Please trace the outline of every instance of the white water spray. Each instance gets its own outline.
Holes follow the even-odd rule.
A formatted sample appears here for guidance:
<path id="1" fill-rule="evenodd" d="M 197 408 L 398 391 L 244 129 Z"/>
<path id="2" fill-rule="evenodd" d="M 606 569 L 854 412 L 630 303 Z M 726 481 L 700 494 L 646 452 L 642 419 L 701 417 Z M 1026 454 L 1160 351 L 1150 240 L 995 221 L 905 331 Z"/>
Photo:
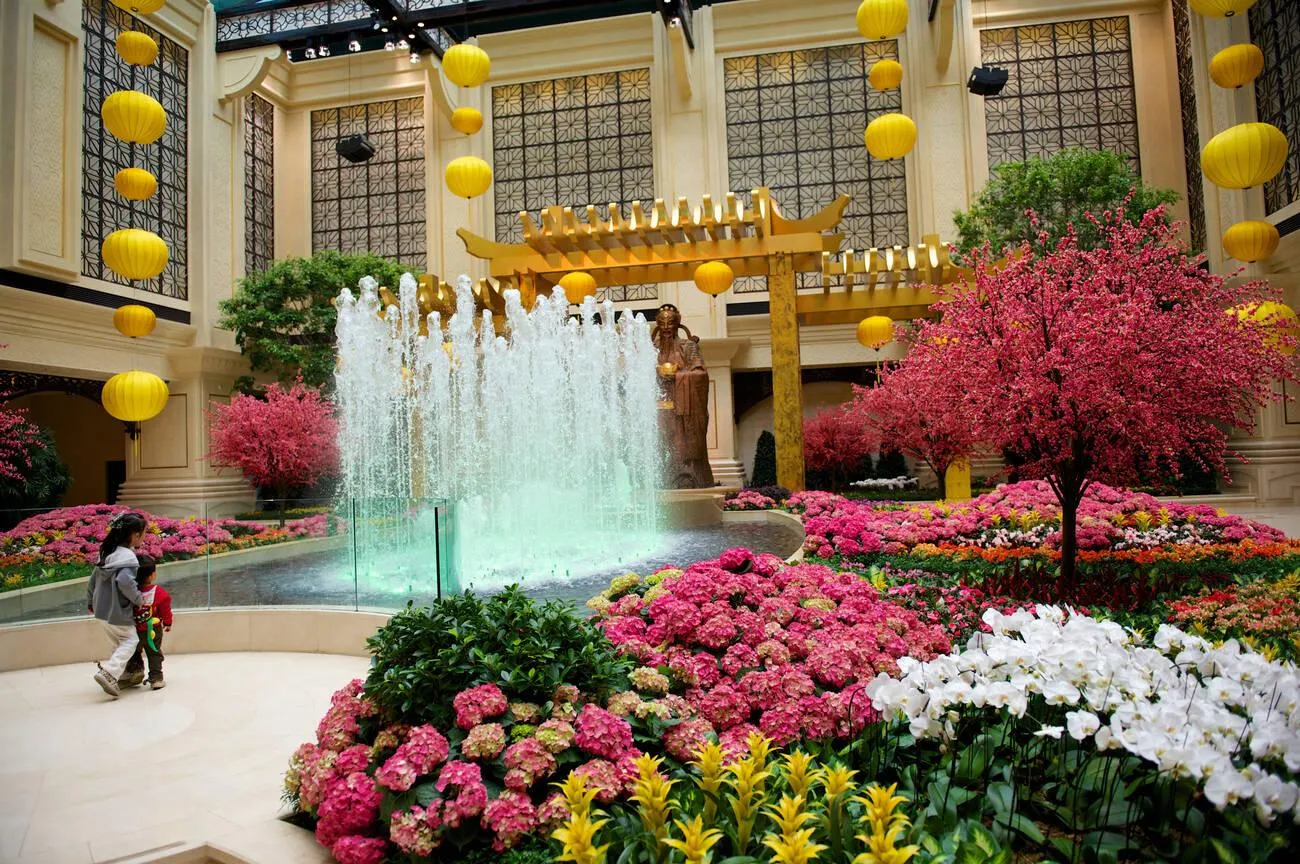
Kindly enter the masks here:
<path id="1" fill-rule="evenodd" d="M 432 591 L 438 558 L 442 558 L 442 590 L 498 588 L 510 582 L 561 578 L 653 552 L 662 542 L 658 489 L 663 453 L 656 420 L 656 354 L 644 319 L 623 314 L 615 324 L 613 303 L 598 305 L 588 297 L 575 321 L 560 288 L 526 312 L 517 291 L 505 291 L 507 336 L 496 336 L 489 311 L 476 319 L 470 280 L 463 275 L 456 284 L 457 310 L 444 330 L 437 312 L 428 316 L 426 337 L 420 334 L 416 279 L 403 275 L 397 305 L 382 311 L 374 278 L 362 279 L 359 299 L 346 289 L 338 297 L 336 396 L 340 418 L 344 494 L 355 512 L 356 568 L 369 585 Z M 450 516 L 435 527 L 432 513 L 436 500 L 450 502 Z"/>

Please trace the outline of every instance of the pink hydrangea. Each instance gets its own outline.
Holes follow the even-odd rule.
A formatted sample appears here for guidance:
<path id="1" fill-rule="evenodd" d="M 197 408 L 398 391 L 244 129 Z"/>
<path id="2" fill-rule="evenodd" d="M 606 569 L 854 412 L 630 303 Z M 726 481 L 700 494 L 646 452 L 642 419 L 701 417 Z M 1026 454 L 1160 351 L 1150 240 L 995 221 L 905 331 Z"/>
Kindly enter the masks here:
<path id="1" fill-rule="evenodd" d="M 596 792 L 595 800 L 603 804 L 611 803 L 623 793 L 623 782 L 615 763 L 608 760 L 596 758 L 586 762 L 574 769 L 573 773 L 586 778 L 588 788 Z"/>
<path id="2" fill-rule="evenodd" d="M 362 772 L 355 772 L 343 777 L 336 778 L 329 787 L 317 812 L 318 821 L 316 831 L 317 840 L 330 849 L 345 836 L 362 832 L 369 828 L 378 818 L 378 809 L 382 796 L 372 779 Z"/>
<path id="3" fill-rule="evenodd" d="M 415 783 L 419 775 L 409 760 L 403 754 L 395 753 L 386 760 L 375 773 L 375 781 L 388 789 L 398 792 L 404 792 L 410 789 Z"/>
<path id="4" fill-rule="evenodd" d="M 593 755 L 615 760 L 633 747 L 633 737 L 631 728 L 627 721 L 604 709 L 588 703 L 584 707 L 576 722 L 576 732 L 575 741 L 580 748 Z"/>
<path id="5" fill-rule="evenodd" d="M 345 775 L 357 772 L 364 772 L 368 767 L 370 759 L 370 748 L 363 744 L 356 744 L 340 753 L 335 763 L 335 770 L 340 774 Z"/>
<path id="6" fill-rule="evenodd" d="M 442 820 L 448 827 L 455 828 L 480 815 L 487 803 L 487 790 L 478 764 L 460 761 L 449 761 L 443 767 L 436 785 L 437 791 L 443 795 Z"/>
<path id="7" fill-rule="evenodd" d="M 501 793 L 500 797 L 488 803 L 483 812 L 481 823 L 484 828 L 494 833 L 493 849 L 499 852 L 514 846 L 525 836 L 532 832 L 537 824 L 537 812 L 530 799 L 526 795 L 508 790 Z"/>
<path id="8" fill-rule="evenodd" d="M 557 792 L 549 796 L 537 809 L 537 818 L 538 828 L 546 834 L 558 828 L 572 816 L 562 793 Z"/>
<path id="9" fill-rule="evenodd" d="M 669 681 L 667 677 L 655 669 L 647 667 L 639 667 L 631 672 L 629 677 L 632 684 L 637 690 L 647 694 L 656 695 L 662 695 L 667 693 L 669 688 Z"/>
<path id="10" fill-rule="evenodd" d="M 331 853 L 339 864 L 382 864 L 386 855 L 387 844 L 383 839 L 353 835 L 341 838 L 331 846 Z"/>
<path id="11" fill-rule="evenodd" d="M 576 686 L 569 684 L 562 684 L 557 686 L 552 697 L 552 702 L 556 704 L 569 703 L 577 703 L 581 698 L 581 694 L 579 690 Z"/>
<path id="12" fill-rule="evenodd" d="M 424 809 L 417 805 L 408 810 L 395 811 L 390 818 L 389 839 L 405 854 L 420 857 L 428 857 L 440 843 L 440 837 L 436 832 L 439 822 L 435 810 L 432 821 L 428 818 Z"/>
<path id="13" fill-rule="evenodd" d="M 541 719 L 542 713 L 540 706 L 533 703 L 519 702 L 513 702 L 508 704 L 508 709 L 510 716 L 515 722 L 527 724 L 534 724 Z"/>
<path id="14" fill-rule="evenodd" d="M 556 770 L 557 764 L 555 758 L 537 738 L 526 738 L 510 746 L 505 752 L 504 763 L 508 769 L 521 771 L 529 778 L 527 786 L 542 778 L 550 776 Z"/>
<path id="15" fill-rule="evenodd" d="M 701 748 L 714 738 L 714 729 L 708 721 L 697 718 L 683 721 L 668 729 L 664 736 L 664 746 L 669 755 L 683 763 L 693 760 Z"/>
<path id="16" fill-rule="evenodd" d="M 508 705 L 505 695 L 496 685 L 487 684 L 460 692 L 453 698 L 453 704 L 457 717 L 457 724 L 460 728 L 468 730 L 490 719 L 498 717 L 506 712 Z"/>
<path id="17" fill-rule="evenodd" d="M 477 761 L 489 761 L 496 758 L 506 746 L 506 734 L 501 724 L 495 723 L 477 725 L 471 729 L 461 745 L 461 754 L 467 758 Z"/>
<path id="18" fill-rule="evenodd" d="M 552 754 L 563 752 L 573 745 L 576 732 L 573 724 L 562 720 L 551 719 L 540 724 L 535 734 L 536 739 Z"/>

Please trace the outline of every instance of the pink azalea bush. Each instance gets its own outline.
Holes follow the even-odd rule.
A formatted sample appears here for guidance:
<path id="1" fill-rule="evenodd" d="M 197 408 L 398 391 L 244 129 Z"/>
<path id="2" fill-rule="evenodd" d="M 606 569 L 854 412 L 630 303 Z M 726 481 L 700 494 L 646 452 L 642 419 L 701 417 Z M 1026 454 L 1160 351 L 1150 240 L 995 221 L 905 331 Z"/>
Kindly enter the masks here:
<path id="1" fill-rule="evenodd" d="M 942 627 L 922 621 L 917 614 L 889 602 L 868 580 L 819 565 L 786 566 L 775 556 L 754 556 L 746 550 L 731 550 L 716 561 L 704 562 L 661 579 L 642 594 L 630 593 L 612 602 L 598 603 L 598 623 L 618 650 L 642 664 L 631 680 L 650 695 L 662 689 L 665 676 L 672 696 L 680 696 L 694 715 L 664 732 L 663 742 L 669 754 L 682 761 L 703 741 L 715 735 L 729 751 L 740 752 L 750 732 L 759 731 L 783 746 L 802 736 L 817 739 L 849 736 L 876 717 L 859 694 L 864 682 L 895 668 L 900 657 L 928 658 L 950 650 L 950 641 Z M 617 696 L 610 706 L 624 707 Z"/>
<path id="2" fill-rule="evenodd" d="M 787 502 L 791 510 L 803 515 L 806 533 L 805 550 L 823 558 L 905 553 L 919 546 L 953 545 L 984 548 L 1060 550 L 1060 508 L 1046 481 L 1027 481 L 1003 486 L 968 502 L 918 504 L 901 508 L 882 508 L 870 502 L 858 502 L 821 492 L 797 493 Z M 1079 507 L 1078 541 L 1080 550 L 1111 551 L 1233 544 L 1249 541 L 1256 544 L 1285 543 L 1284 533 L 1262 523 L 1225 513 L 1211 506 L 1163 502 L 1150 495 L 1123 490 L 1096 483 L 1089 487 Z"/>
<path id="3" fill-rule="evenodd" d="M 358 679 L 336 693 L 314 739 L 294 752 L 285 781 L 286 793 L 316 822 L 315 837 L 339 862 L 392 860 L 396 856 L 428 858 L 445 845 L 457 850 L 478 842 L 503 852 L 532 835 L 546 836 L 569 814 L 554 786 L 572 771 L 587 777 L 599 800 L 606 803 L 631 793 L 636 774 L 633 763 L 640 755 L 629 719 L 586 701 L 576 687 L 560 686 L 546 706 L 509 702 L 502 690 L 492 683 L 467 689 L 455 695 L 456 729 L 439 730 L 427 724 L 415 726 L 387 723 Z M 656 710 L 667 720 L 689 713 L 689 707 L 679 700 Z"/>
<path id="4" fill-rule="evenodd" d="M 0 572 L 5 575 L 5 587 L 21 587 L 23 575 L 61 564 L 77 565 L 69 576 L 84 577 L 83 565 L 94 561 L 112 518 L 131 509 L 115 505 L 96 504 L 61 508 L 27 518 L 12 529 L 0 534 Z M 339 521 L 330 515 L 323 514 L 289 522 L 280 529 L 260 523 L 235 521 L 231 519 L 173 519 L 142 512 L 149 526 L 139 550 L 161 561 L 173 561 L 298 539 L 322 537 L 337 533 Z"/>

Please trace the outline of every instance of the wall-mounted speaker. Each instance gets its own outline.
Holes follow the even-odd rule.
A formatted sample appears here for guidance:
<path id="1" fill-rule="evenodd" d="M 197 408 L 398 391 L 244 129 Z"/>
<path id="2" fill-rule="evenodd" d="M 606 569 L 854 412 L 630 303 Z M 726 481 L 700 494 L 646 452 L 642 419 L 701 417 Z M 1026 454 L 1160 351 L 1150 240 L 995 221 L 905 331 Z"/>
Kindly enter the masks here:
<path id="1" fill-rule="evenodd" d="M 974 68 L 968 81 L 968 90 L 974 94 L 987 97 L 997 95 L 1004 87 L 1010 78 L 1008 70 L 1001 68 L 983 66 Z"/>
<path id="2" fill-rule="evenodd" d="M 353 163 L 363 163 L 373 157 L 375 150 L 373 143 L 364 135 L 355 135 L 340 139 L 336 145 L 336 151 L 339 156 Z"/>

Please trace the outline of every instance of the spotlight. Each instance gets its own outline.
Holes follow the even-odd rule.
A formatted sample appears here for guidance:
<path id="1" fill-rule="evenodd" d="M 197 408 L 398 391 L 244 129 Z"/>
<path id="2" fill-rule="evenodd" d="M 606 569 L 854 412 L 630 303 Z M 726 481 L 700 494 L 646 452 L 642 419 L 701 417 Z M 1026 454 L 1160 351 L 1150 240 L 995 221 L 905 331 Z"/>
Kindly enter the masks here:
<path id="1" fill-rule="evenodd" d="M 968 81 L 968 90 L 973 94 L 987 97 L 998 95 L 1009 80 L 1009 73 L 1007 69 L 985 66 L 974 68 Z"/>
<path id="2" fill-rule="evenodd" d="M 316 53 L 315 49 L 311 48 L 307 48 L 304 52 L 305 59 L 316 59 Z"/>
<path id="3" fill-rule="evenodd" d="M 318 52 L 318 56 L 323 57 L 330 57 L 330 48 L 326 45 L 322 44 Z"/>
<path id="4" fill-rule="evenodd" d="M 408 40 L 415 40 L 416 37 L 414 33 L 410 33 L 406 36 Z"/>
<path id="5" fill-rule="evenodd" d="M 409 49 L 409 43 L 404 39 L 400 39 L 396 44 L 397 49 L 405 50 Z"/>
<path id="6" fill-rule="evenodd" d="M 425 23 L 422 21 L 416 23 L 416 27 L 421 29 L 425 27 Z"/>
<path id="7" fill-rule="evenodd" d="M 361 51 L 361 45 L 359 41 L 353 38 L 348 44 L 349 51 L 355 53 Z"/>
<path id="8" fill-rule="evenodd" d="M 390 29 L 386 26 L 381 26 L 379 30 L 383 33 L 388 33 Z"/>
<path id="9" fill-rule="evenodd" d="M 391 39 L 385 42 L 384 47 L 386 51 L 394 51 L 395 47 L 394 43 Z"/>
<path id="10" fill-rule="evenodd" d="M 392 17 L 391 15 L 391 20 L 395 22 L 398 21 L 398 16 L 394 15 Z"/>
<path id="11" fill-rule="evenodd" d="M 416 64 L 420 62 L 420 55 L 416 53 L 411 53 L 408 61 L 412 64 Z"/>
<path id="12" fill-rule="evenodd" d="M 379 30 L 381 25 L 379 21 L 375 21 L 372 25 L 372 30 Z"/>

